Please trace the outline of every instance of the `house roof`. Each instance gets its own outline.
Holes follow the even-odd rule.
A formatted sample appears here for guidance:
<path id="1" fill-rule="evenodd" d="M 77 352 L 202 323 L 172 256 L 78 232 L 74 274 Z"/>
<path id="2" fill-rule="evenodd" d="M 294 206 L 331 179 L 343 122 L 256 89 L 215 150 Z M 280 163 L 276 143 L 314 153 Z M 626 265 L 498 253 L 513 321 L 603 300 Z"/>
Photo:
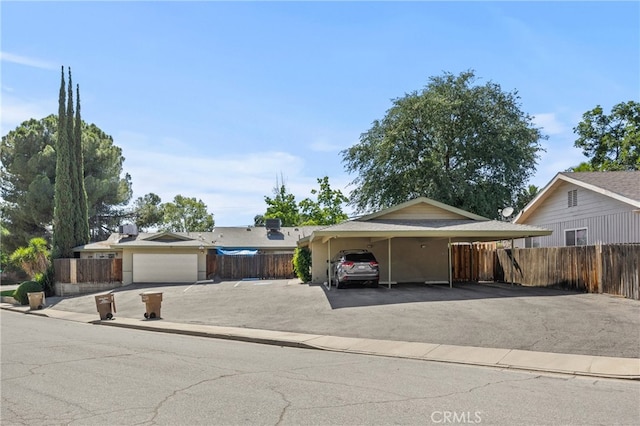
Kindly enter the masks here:
<path id="1" fill-rule="evenodd" d="M 437 201 L 426 197 L 419 197 L 412 200 L 381 210 L 377 212 L 360 217 L 358 220 L 363 221 L 367 221 L 394 213 L 420 204 L 433 206 L 439 210 L 448 212 L 458 216 L 475 220 L 489 220 L 488 218 L 481 216 L 472 213 Z"/>
<path id="2" fill-rule="evenodd" d="M 365 237 L 385 239 L 399 237 L 449 238 L 453 241 L 491 241 L 505 239 L 549 235 L 553 231 L 529 225 L 520 225 L 507 222 L 492 220 L 435 201 L 427 198 L 422 197 L 363 217 L 338 224 L 314 230 L 310 236 L 301 240 L 300 244 L 305 245 L 316 239 L 324 241 L 332 238 Z M 421 210 L 415 208 L 420 205 L 429 207 Z"/>
<path id="3" fill-rule="evenodd" d="M 524 221 L 562 184 L 567 182 L 628 204 L 640 209 L 640 171 L 606 171 L 604 172 L 560 172 L 536 195 L 514 219 L 514 223 L 520 223 Z"/>
<path id="4" fill-rule="evenodd" d="M 241 248 L 250 249 L 295 249 L 298 239 L 303 238 L 319 227 L 283 227 L 278 231 L 271 231 L 262 227 L 219 227 L 211 232 L 163 232 L 141 233 L 131 236 L 114 233 L 105 241 L 88 244 L 84 246 L 76 247 L 74 251 L 94 251 L 129 248 L 156 248 L 160 247 L 183 248 L 203 248 L 207 249 L 214 248 L 237 249 Z"/>

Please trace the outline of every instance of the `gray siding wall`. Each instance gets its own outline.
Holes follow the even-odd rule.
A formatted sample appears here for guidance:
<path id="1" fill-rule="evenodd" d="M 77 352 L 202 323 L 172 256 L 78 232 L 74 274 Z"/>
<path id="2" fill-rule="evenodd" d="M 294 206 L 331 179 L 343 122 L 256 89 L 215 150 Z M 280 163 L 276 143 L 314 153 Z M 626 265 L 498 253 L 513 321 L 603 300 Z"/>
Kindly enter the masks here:
<path id="1" fill-rule="evenodd" d="M 527 219 L 526 224 L 540 226 L 554 231 L 550 236 L 533 238 L 534 246 L 544 247 L 565 246 L 565 230 L 587 228 L 587 244 L 632 243 L 640 243 L 640 213 L 634 213 L 635 207 L 611 198 L 569 183 L 563 183 L 548 199 L 543 202 L 531 216 Z M 568 191 L 577 190 L 577 206 L 568 207 Z"/>

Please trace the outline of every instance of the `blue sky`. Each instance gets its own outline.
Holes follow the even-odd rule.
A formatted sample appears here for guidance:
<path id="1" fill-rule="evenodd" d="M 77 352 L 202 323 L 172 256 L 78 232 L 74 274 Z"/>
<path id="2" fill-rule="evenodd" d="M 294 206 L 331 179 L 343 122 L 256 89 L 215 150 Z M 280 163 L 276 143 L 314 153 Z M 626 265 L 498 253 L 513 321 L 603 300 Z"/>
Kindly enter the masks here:
<path id="1" fill-rule="evenodd" d="M 574 146 L 573 128 L 584 113 L 599 104 L 608 112 L 615 103 L 640 99 L 640 2 L 118 2 L 1 2 L 1 131 L 3 136 L 25 120 L 56 113 L 61 65 L 71 66 L 74 84 L 80 84 L 83 119 L 96 125 L 112 136 L 125 155 L 124 171 L 132 175 L 134 198 L 154 191 L 166 202 L 178 194 L 203 200 L 219 226 L 248 225 L 265 210 L 264 195 L 270 195 L 280 176 L 298 200 L 310 196 L 318 178 L 328 175 L 332 186 L 348 194 L 355 176 L 345 173 L 339 152 L 355 144 L 376 119 L 383 118 L 393 99 L 426 86 L 428 77 L 474 69 L 480 85 L 492 80 L 506 91 L 518 90 L 523 111 L 536 117 L 536 123 L 549 138 L 531 184 L 542 187 L 557 173 L 585 159 Z"/>

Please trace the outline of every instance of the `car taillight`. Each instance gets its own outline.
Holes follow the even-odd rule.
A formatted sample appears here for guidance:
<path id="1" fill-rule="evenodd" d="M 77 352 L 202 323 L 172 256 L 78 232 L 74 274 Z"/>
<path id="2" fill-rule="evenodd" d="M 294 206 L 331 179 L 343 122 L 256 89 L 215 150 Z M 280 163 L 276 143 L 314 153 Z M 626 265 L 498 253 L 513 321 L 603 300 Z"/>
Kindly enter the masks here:
<path id="1" fill-rule="evenodd" d="M 370 265 L 373 267 L 374 267 L 378 266 L 378 262 L 374 261 L 370 261 Z"/>
<path id="2" fill-rule="evenodd" d="M 342 264 L 343 266 L 348 267 L 352 267 L 354 264 L 354 262 L 350 261 L 344 261 Z"/>

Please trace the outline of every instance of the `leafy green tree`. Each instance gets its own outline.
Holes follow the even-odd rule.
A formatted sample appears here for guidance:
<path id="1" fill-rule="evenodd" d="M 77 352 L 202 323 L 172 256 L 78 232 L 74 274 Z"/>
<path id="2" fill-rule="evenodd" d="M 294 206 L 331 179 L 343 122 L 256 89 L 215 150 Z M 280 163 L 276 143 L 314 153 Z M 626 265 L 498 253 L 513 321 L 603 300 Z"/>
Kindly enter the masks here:
<path id="1" fill-rule="evenodd" d="M 521 211 L 529 202 L 533 200 L 540 190 L 537 186 L 533 185 L 529 185 L 526 189 L 523 189 L 518 193 L 515 204 L 515 212 Z"/>
<path id="2" fill-rule="evenodd" d="M 259 214 L 254 216 L 254 226 L 257 227 L 264 227 L 265 225 L 265 220 L 264 215 Z"/>
<path id="3" fill-rule="evenodd" d="M 10 233 L 8 229 L 4 225 L 1 221 L 0 223 L 0 273 L 7 270 L 7 268 L 10 264 L 9 258 L 10 258 L 9 254 L 4 248 L 3 242 Z M 0 211 L 0 220 L 2 216 Z"/>
<path id="4" fill-rule="evenodd" d="M 320 187 L 318 190 L 312 188 L 311 193 L 318 196 L 316 202 L 309 198 L 304 199 L 299 203 L 302 225 L 329 225 L 339 223 L 348 219 L 348 215 L 343 211 L 342 206 L 350 200 L 339 190 L 332 189 L 330 185 L 328 176 L 316 179 Z"/>
<path id="5" fill-rule="evenodd" d="M 388 207 L 421 196 L 426 196 L 447 204 L 485 216 L 494 217 L 498 208 L 511 202 L 533 174 L 541 149 L 540 140 L 545 138 L 533 123 L 532 117 L 521 111 L 517 92 L 504 92 L 498 84 L 490 82 L 483 85 L 474 85 L 476 78 L 473 71 L 467 71 L 456 76 L 449 73 L 431 79 L 423 91 L 415 91 L 395 100 L 383 119 L 374 121 L 371 129 L 361 135 L 359 143 L 342 152 L 346 170 L 357 175 L 353 182 L 355 189 L 350 193 L 351 204 L 360 212 Z"/>
<path id="6" fill-rule="evenodd" d="M 24 270 L 33 279 L 37 274 L 41 274 L 45 272 L 49 266 L 50 252 L 45 239 L 41 238 L 34 238 L 29 241 L 28 246 L 16 249 L 10 256 L 10 262 Z"/>
<path id="7" fill-rule="evenodd" d="M 265 214 L 264 215 L 264 219 L 273 219 L 280 218 L 282 226 L 296 226 L 300 224 L 300 216 L 299 209 L 293 194 L 289 193 L 287 188 L 284 182 L 280 184 L 277 182 L 276 186 L 273 190 L 274 196 L 273 198 L 265 196 L 265 202 L 268 206 Z"/>
<path id="8" fill-rule="evenodd" d="M 138 197 L 134 202 L 133 210 L 135 219 L 136 226 L 141 230 L 146 231 L 150 229 L 159 227 L 163 222 L 163 211 L 161 203 L 161 199 L 156 193 L 149 193 L 142 197 Z"/>
<path id="9" fill-rule="evenodd" d="M 163 219 L 162 230 L 176 232 L 208 232 L 213 230 L 214 226 L 214 221 L 213 214 L 207 213 L 207 207 L 202 201 L 195 198 L 188 198 L 181 195 L 175 195 L 173 202 L 162 203 Z"/>
<path id="10" fill-rule="evenodd" d="M 54 207 L 54 189 L 56 178 L 58 128 L 59 120 L 55 114 L 39 120 L 33 119 L 26 121 L 3 137 L 0 147 L 0 194 L 5 202 L 3 206 L 3 220 L 12 233 L 3 242 L 3 247 L 10 252 L 21 246 L 25 246 L 32 237 L 41 237 L 50 238 Z M 123 177 L 122 167 L 124 159 L 121 148 L 115 146 L 112 138 L 95 125 L 82 122 L 82 156 L 90 226 L 91 240 L 101 240 L 119 225 L 125 206 L 131 198 L 131 177 L 125 173 Z"/>
<path id="11" fill-rule="evenodd" d="M 569 168 L 565 171 L 570 172 L 587 172 L 598 171 L 588 162 L 581 162 L 579 165 L 572 167 Z"/>
<path id="12" fill-rule="evenodd" d="M 53 254 L 54 258 L 65 257 L 72 257 L 75 239 L 74 230 L 74 203 L 73 178 L 71 164 L 73 157 L 71 146 L 72 131 L 68 130 L 69 121 L 67 116 L 69 110 L 64 111 L 66 106 L 65 91 L 64 68 L 62 66 L 62 74 L 59 99 L 59 117 L 57 133 L 58 137 L 55 147 L 56 153 L 56 176 L 54 190 L 53 235 Z"/>
<path id="13" fill-rule="evenodd" d="M 629 170 L 640 170 L 640 103 L 633 101 L 618 103 L 613 107 L 609 115 L 604 114 L 602 107 L 598 105 L 593 109 L 583 114 L 582 121 L 573 129 L 578 137 L 574 144 L 576 148 L 581 148 L 584 155 L 589 158 L 589 162 L 575 167 L 572 171 L 606 171 Z"/>

